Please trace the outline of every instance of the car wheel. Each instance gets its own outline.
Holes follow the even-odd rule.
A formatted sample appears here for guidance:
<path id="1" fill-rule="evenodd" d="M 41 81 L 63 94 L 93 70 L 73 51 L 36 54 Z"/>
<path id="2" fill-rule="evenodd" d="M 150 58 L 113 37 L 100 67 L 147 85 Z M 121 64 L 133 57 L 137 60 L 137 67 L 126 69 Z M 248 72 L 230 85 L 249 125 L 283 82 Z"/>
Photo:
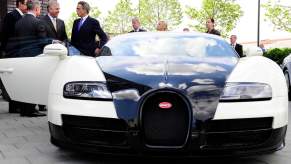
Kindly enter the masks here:
<path id="1" fill-rule="evenodd" d="M 285 69 L 284 74 L 286 80 L 288 91 L 288 99 L 290 102 L 291 98 L 290 87 L 290 81 L 289 72 L 286 70 Z"/>
<path id="2" fill-rule="evenodd" d="M 19 106 L 18 102 L 14 101 L 9 101 L 9 113 L 19 113 L 19 109 L 20 111 Z"/>

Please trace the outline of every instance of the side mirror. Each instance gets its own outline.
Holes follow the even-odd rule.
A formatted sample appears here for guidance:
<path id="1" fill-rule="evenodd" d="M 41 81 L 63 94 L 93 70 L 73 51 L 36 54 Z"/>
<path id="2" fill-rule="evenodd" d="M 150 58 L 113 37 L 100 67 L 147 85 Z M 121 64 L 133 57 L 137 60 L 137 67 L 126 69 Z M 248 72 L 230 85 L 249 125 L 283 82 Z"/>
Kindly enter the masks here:
<path id="1" fill-rule="evenodd" d="M 246 57 L 255 56 L 262 56 L 263 54 L 263 52 L 261 48 L 256 46 L 244 46 L 243 49 L 244 52 L 243 52 Z"/>
<path id="2" fill-rule="evenodd" d="M 66 47 L 61 44 L 57 43 L 58 44 L 50 44 L 46 46 L 45 47 L 43 52 L 44 56 L 59 56 L 61 60 L 62 59 L 66 58 L 66 57 L 68 53 L 68 51 Z"/>

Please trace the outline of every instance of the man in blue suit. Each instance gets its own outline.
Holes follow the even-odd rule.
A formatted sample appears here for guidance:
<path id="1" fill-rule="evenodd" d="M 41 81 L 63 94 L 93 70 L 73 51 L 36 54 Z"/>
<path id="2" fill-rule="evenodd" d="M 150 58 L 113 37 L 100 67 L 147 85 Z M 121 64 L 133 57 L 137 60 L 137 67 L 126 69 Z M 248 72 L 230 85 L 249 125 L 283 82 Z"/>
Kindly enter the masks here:
<path id="1" fill-rule="evenodd" d="M 91 56 L 95 56 L 99 54 L 100 50 L 100 49 L 108 40 L 107 36 L 100 26 L 99 22 L 95 19 L 88 16 L 90 9 L 90 7 L 88 3 L 84 1 L 79 1 L 76 10 L 77 14 L 80 18 L 74 21 L 73 27 L 72 31 L 71 44 L 81 51 L 84 55 Z M 100 42 L 96 41 L 96 35 L 98 35 Z"/>

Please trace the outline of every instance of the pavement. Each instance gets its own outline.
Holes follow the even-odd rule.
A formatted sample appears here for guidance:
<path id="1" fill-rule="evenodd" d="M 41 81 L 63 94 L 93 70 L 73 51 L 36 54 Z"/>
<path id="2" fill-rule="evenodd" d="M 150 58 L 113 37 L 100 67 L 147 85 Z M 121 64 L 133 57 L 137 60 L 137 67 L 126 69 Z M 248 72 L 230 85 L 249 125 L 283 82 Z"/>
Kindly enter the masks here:
<path id="1" fill-rule="evenodd" d="M 173 159 L 151 158 L 118 157 L 97 155 L 88 154 L 61 149 L 51 144 L 47 120 L 47 117 L 36 117 L 32 118 L 28 117 L 20 117 L 19 114 L 8 114 L 8 103 L 0 98 L 0 164 L 85 164 L 94 163 L 107 164 L 124 163 L 128 164 L 139 163 L 180 163 L 211 164 L 215 163 L 234 164 L 291 164 L 291 134 L 290 130 L 287 130 L 286 144 L 285 148 L 272 154 L 242 158 L 206 159 Z M 289 119 L 291 115 L 289 111 Z M 289 128 L 291 124 L 289 121 Z"/>

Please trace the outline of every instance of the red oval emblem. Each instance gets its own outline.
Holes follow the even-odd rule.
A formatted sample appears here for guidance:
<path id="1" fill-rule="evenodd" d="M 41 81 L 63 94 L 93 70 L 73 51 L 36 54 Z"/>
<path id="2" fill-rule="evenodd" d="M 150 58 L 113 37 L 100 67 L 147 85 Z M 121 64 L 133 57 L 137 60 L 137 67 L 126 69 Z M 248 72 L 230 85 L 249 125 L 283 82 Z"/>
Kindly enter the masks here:
<path id="1" fill-rule="evenodd" d="M 159 102 L 159 107 L 163 109 L 168 109 L 172 107 L 172 104 L 168 102 L 161 102 L 160 104 Z"/>

